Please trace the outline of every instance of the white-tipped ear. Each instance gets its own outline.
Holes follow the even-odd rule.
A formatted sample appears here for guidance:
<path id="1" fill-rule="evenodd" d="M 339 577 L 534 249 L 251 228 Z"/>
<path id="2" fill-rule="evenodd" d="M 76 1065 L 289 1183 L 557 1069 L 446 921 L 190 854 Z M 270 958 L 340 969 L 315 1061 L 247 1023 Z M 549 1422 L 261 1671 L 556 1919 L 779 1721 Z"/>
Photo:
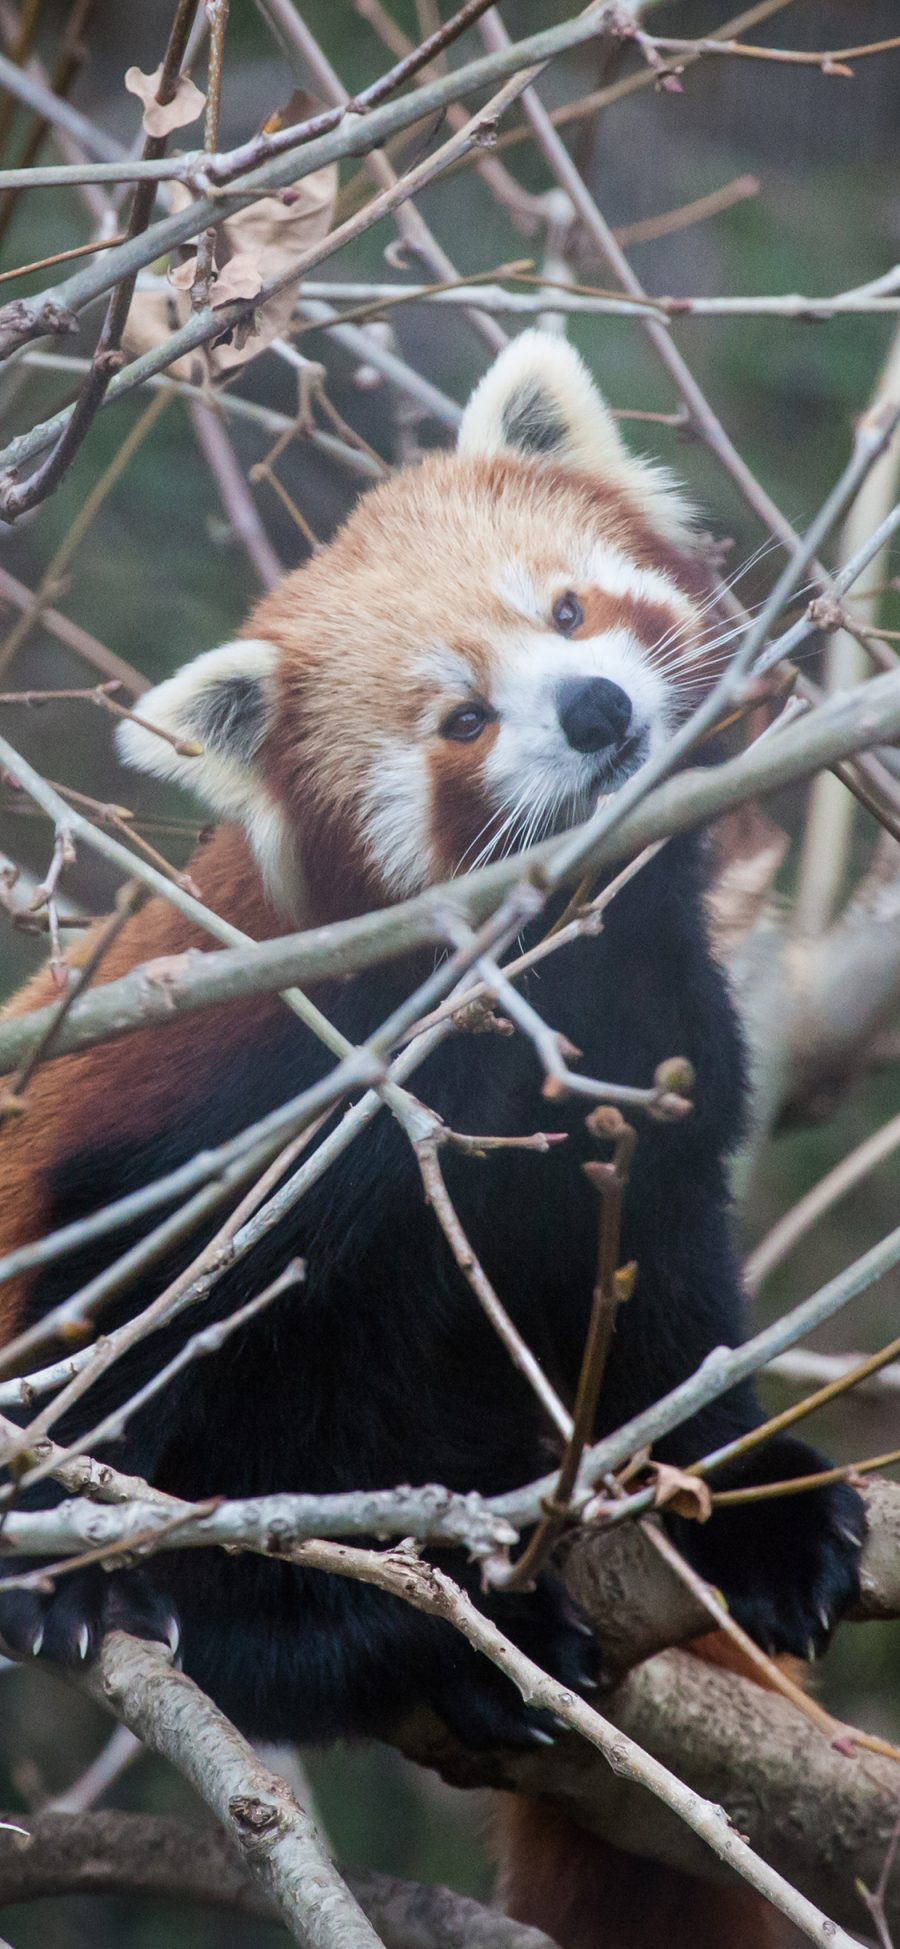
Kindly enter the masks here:
<path id="1" fill-rule="evenodd" d="M 271 642 L 240 638 L 202 654 L 140 698 L 135 719 L 123 722 L 116 733 L 119 756 L 129 766 L 187 786 L 219 815 L 251 824 L 258 814 L 265 786 L 255 761 L 275 703 L 275 670 L 279 653 Z"/>
<path id="2" fill-rule="evenodd" d="M 666 538 L 685 542 L 690 535 L 692 511 L 668 471 L 628 452 L 609 409 L 577 351 L 562 336 L 529 329 L 513 340 L 500 354 L 475 389 L 465 409 L 458 437 L 459 452 L 467 456 L 488 458 L 506 455 L 592 474 L 611 486 L 617 485 Z"/>

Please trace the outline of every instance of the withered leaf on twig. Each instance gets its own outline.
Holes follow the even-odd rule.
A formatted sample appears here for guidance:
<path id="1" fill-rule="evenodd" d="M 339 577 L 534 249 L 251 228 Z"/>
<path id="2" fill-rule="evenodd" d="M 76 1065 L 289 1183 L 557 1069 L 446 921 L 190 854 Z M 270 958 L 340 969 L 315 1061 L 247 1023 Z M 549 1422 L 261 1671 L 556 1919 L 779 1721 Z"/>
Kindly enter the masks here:
<path id="1" fill-rule="evenodd" d="M 213 307 L 240 293 L 233 286 L 228 290 L 229 273 L 246 278 L 251 270 L 259 276 L 258 289 L 291 270 L 304 250 L 327 234 L 331 226 L 338 185 L 337 165 L 326 165 L 279 196 L 266 197 L 229 217 L 223 226 L 216 252 L 217 265 L 221 265 L 212 294 Z M 288 327 L 300 278 L 295 279 L 272 297 L 255 313 L 255 329 L 242 345 L 228 344 L 215 347 L 212 355 L 213 369 L 221 371 L 252 359 Z"/>
<path id="2" fill-rule="evenodd" d="M 648 1465 L 653 1478 L 653 1501 L 656 1508 L 664 1507 L 688 1519 L 704 1522 L 712 1515 L 711 1492 L 706 1482 L 671 1465 L 655 1462 Z"/>
<path id="3" fill-rule="evenodd" d="M 290 272 L 306 248 L 327 234 L 332 221 L 338 180 L 336 165 L 328 165 L 279 195 L 265 197 L 226 218 L 218 228 L 215 247 L 215 274 L 209 300 L 213 311 L 237 298 L 254 298 L 263 286 Z M 129 351 L 137 355 L 157 345 L 189 317 L 190 293 L 198 268 L 195 254 L 169 268 L 170 291 L 137 291 L 129 316 L 125 342 Z M 254 311 L 248 325 L 231 341 L 207 349 L 207 368 L 214 376 L 252 359 L 287 329 L 295 300 L 299 276 Z M 178 360 L 171 369 L 175 377 L 191 378 L 195 353 Z M 181 210 L 192 199 L 184 184 L 173 185 L 173 206 Z"/>
<path id="4" fill-rule="evenodd" d="M 204 109 L 206 97 L 186 75 L 179 77 L 172 100 L 164 104 L 157 101 L 156 97 L 162 75 L 161 65 L 148 75 L 136 66 L 130 66 L 124 77 L 126 89 L 145 103 L 142 124 L 145 132 L 151 136 L 160 137 L 197 120 Z"/>

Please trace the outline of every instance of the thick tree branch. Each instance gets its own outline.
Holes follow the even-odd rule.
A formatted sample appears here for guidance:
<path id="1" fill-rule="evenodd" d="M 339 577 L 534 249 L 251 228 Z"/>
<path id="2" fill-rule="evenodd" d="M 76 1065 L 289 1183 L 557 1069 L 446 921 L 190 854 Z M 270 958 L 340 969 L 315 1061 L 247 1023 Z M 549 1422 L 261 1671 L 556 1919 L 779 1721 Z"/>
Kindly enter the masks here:
<path id="1" fill-rule="evenodd" d="M 744 1680 L 669 1650 L 635 1669 L 604 1704 L 604 1719 L 643 1747 L 698 1794 L 723 1806 L 757 1852 L 848 1929 L 861 1926 L 854 1890 L 856 1876 L 874 1884 L 896 1814 L 897 1768 L 867 1754 L 864 1763 L 837 1750 L 788 1704 Z M 584 1825 L 623 1846 L 705 1875 L 718 1873 L 712 1858 L 671 1814 L 579 1740 L 564 1736 L 540 1755 L 472 1754 L 423 1717 L 403 1733 L 404 1749 L 460 1784 L 501 1786 L 553 1798 Z M 171 1670 L 159 1650 L 115 1635 L 105 1643 L 100 1664 L 89 1683 L 145 1741 L 181 1767 L 234 1834 L 232 1766 L 258 1766 L 248 1748 L 190 1682 Z M 709 1622 L 636 1530 L 610 1536 L 582 1533 L 571 1547 L 565 1567 L 566 1582 L 599 1629 L 605 1661 L 614 1669 L 650 1652 L 666 1631 L 688 1635 Z M 867 1485 L 871 1534 L 864 1561 L 861 1615 L 885 1617 L 900 1610 L 900 1490 L 892 1483 Z M 294 1807 L 285 1812 L 269 1775 L 248 1790 L 263 1803 L 262 1824 L 275 1804 L 283 1874 L 293 1846 Z M 370 1906 L 364 1886 L 354 1891 L 391 1944 L 386 1914 Z M 0 1892 L 4 1871 L 23 1876 L 10 1838 L 8 1863 L 0 1849 Z M 506 1937 L 474 1934 L 464 1940 L 507 1949 Z M 257 1870 L 264 1880 L 275 1872 L 264 1849 Z M 427 1919 L 421 1943 L 443 1941 Z M 314 1562 L 321 1553 L 313 1544 L 300 1558 Z M 240 1806 L 248 1797 L 247 1777 L 241 1776 Z M 526 1935 L 508 1949 L 533 1949 Z M 70 1856 L 60 1855 L 60 1889 Z"/>
<path id="2" fill-rule="evenodd" d="M 107 1810 L 78 1813 L 0 1814 L 0 1907 L 53 1897 L 93 1894 L 163 1897 L 275 1920 L 277 1912 L 258 1883 L 247 1874 L 226 1836 L 212 1827 L 167 1816 Z M 447 1888 L 402 1881 L 388 1875 L 362 1871 L 347 1874 L 347 1885 L 386 1949 L 553 1949 L 547 1937 Z M 28 1837 L 1 1829 L 6 1820 L 26 1829 Z"/>
<path id="3" fill-rule="evenodd" d="M 760 1855 L 847 1930 L 863 1930 L 866 1923 L 855 1891 L 857 1877 L 874 1887 L 897 1819 L 898 1767 L 890 1760 L 840 1753 L 792 1705 L 733 1673 L 705 1664 L 684 1651 L 670 1649 L 638 1667 L 602 1702 L 605 1717 L 707 1799 L 722 1807 Z M 629 1852 L 668 1862 L 691 1874 L 718 1879 L 715 1863 L 698 1850 L 694 1837 L 643 1790 L 626 1783 L 572 1737 L 559 1737 L 554 1748 L 535 1756 L 475 1755 L 454 1744 L 446 1732 L 421 1718 L 402 1737 L 406 1752 L 457 1785 L 500 1787 L 552 1799 L 580 1824 Z M 892 1926 L 900 1926 L 900 1888 L 888 1903 Z"/>
<path id="4" fill-rule="evenodd" d="M 334 1867 L 318 1833 L 287 1786 L 262 1764 L 248 1743 L 190 1679 L 173 1668 L 162 1648 L 114 1632 L 105 1639 L 96 1663 L 82 1681 L 85 1690 L 115 1713 L 151 1750 L 169 1759 L 193 1786 L 222 1825 L 243 1864 L 303 1949 L 378 1949 L 378 1937 Z"/>

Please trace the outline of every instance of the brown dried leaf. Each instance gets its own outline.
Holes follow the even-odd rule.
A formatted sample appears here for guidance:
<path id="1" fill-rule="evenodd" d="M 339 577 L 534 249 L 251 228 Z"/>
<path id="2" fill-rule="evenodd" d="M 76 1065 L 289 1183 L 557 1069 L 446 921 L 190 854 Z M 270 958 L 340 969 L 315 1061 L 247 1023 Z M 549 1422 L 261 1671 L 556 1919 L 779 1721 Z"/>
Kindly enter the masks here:
<path id="1" fill-rule="evenodd" d="M 216 257 L 224 264 L 213 291 L 213 305 L 223 302 L 222 283 L 236 261 L 254 268 L 259 278 L 257 290 L 291 269 L 304 250 L 328 234 L 332 222 L 338 183 L 337 165 L 330 165 L 309 175 L 282 195 L 264 198 L 231 216 L 223 226 L 224 251 L 220 248 Z M 255 328 L 241 348 L 234 344 L 217 346 L 211 357 L 214 371 L 223 371 L 250 360 L 287 329 L 293 309 L 299 277 L 267 301 L 255 315 Z M 230 295 L 255 295 L 233 291 Z"/>
<path id="2" fill-rule="evenodd" d="M 235 299 L 255 297 L 261 289 L 263 281 L 257 261 L 248 251 L 239 251 L 229 259 L 222 270 L 217 273 L 211 296 L 211 304 L 214 309 Z"/>
<path id="3" fill-rule="evenodd" d="M 170 265 L 167 274 L 167 281 L 176 291 L 189 291 L 196 275 L 197 261 L 196 255 L 191 255 L 178 264 Z"/>
<path id="4" fill-rule="evenodd" d="M 217 269 L 210 300 L 213 310 L 239 298 L 253 298 L 266 283 L 291 270 L 304 249 L 328 233 L 332 220 L 338 180 L 337 167 L 331 164 L 305 178 L 279 196 L 267 197 L 227 218 L 219 228 L 215 251 Z M 196 273 L 196 255 L 172 265 L 167 275 L 172 292 L 138 291 L 130 308 L 124 343 L 133 357 L 157 345 L 189 317 L 189 295 Z M 292 281 L 254 313 L 242 331 L 241 343 L 225 343 L 206 349 L 206 368 L 214 375 L 250 361 L 288 327 L 296 296 L 297 281 Z M 173 376 L 189 380 L 197 375 L 198 353 L 183 355 L 169 369 Z M 173 183 L 173 207 L 182 209 L 192 200 L 184 184 Z"/>
<path id="5" fill-rule="evenodd" d="M 150 74 L 146 74 L 136 66 L 131 66 L 124 76 L 126 89 L 144 103 L 142 125 L 148 135 L 159 137 L 197 120 L 205 107 L 206 97 L 187 76 L 180 75 L 171 102 L 162 105 L 156 98 L 162 75 L 161 64 Z"/>
<path id="6" fill-rule="evenodd" d="M 156 291 L 137 291 L 130 307 L 123 342 L 129 356 L 135 358 L 159 345 L 187 320 L 188 305 L 178 292 Z M 174 360 L 167 368 L 168 376 L 189 382 L 199 376 L 198 353 L 189 352 Z"/>
<path id="7" fill-rule="evenodd" d="M 655 1479 L 653 1497 L 655 1508 L 667 1508 L 685 1518 L 703 1523 L 712 1515 L 712 1502 L 710 1489 L 703 1480 L 667 1464 L 651 1463 L 650 1470 Z"/>

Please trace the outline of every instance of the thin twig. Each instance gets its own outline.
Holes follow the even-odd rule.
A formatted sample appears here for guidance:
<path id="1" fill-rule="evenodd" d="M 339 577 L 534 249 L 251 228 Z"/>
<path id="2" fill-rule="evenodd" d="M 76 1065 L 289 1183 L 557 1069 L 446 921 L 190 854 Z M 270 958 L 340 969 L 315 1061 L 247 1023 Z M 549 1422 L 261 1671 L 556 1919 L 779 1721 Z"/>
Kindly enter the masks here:
<path id="1" fill-rule="evenodd" d="M 0 1125 L 8 1117 L 21 1114 L 25 1107 L 24 1095 L 32 1076 L 53 1045 L 74 1002 L 86 992 L 111 947 L 132 915 L 147 896 L 137 881 L 129 881 L 119 889 L 114 912 L 100 928 L 95 936 L 87 959 L 72 973 L 67 987 L 49 1022 L 19 1069 L 5 1082 L 0 1100 Z"/>
<path id="2" fill-rule="evenodd" d="M 164 394 L 157 394 L 144 408 L 70 521 L 42 576 L 40 584 L 28 606 L 22 609 L 19 618 L 0 645 L 0 671 L 7 669 L 41 620 L 44 604 L 52 600 L 58 591 L 64 572 L 75 557 L 94 519 L 160 417 L 165 404 Z M 89 372 L 85 385 L 91 384 Z"/>
<path id="3" fill-rule="evenodd" d="M 712 39 L 680 40 L 676 38 L 651 36 L 638 30 L 634 37 L 640 48 L 661 54 L 698 54 L 742 57 L 792 65 L 813 65 L 826 74 L 838 74 L 845 78 L 853 77 L 843 65 L 850 61 L 900 49 L 900 36 L 860 45 L 821 51 L 779 49 L 741 42 L 733 39 Z"/>
<path id="4" fill-rule="evenodd" d="M 596 1410 L 618 1309 L 630 1296 L 634 1281 L 635 1266 L 618 1267 L 624 1196 L 636 1139 L 635 1131 L 614 1108 L 600 1108 L 588 1117 L 588 1126 L 597 1137 L 614 1143 L 611 1163 L 587 1163 L 582 1169 L 598 1192 L 599 1210 L 597 1271 L 572 1420 L 556 1486 L 542 1520 L 526 1548 L 509 1573 L 495 1574 L 492 1580 L 503 1588 L 529 1587 L 549 1557 L 571 1513 L 571 1499 L 584 1449 L 594 1430 Z"/>
<path id="5" fill-rule="evenodd" d="M 41 627 L 106 678 L 122 683 L 132 696 L 138 696 L 150 688 L 148 680 L 131 665 L 104 645 L 94 636 L 53 607 L 45 605 L 36 594 L 15 578 L 4 565 L 0 564 L 0 604 L 8 603 L 23 612 L 39 606 Z"/>
<path id="6" fill-rule="evenodd" d="M 686 1421 L 701 1408 L 765 1367 L 775 1356 L 794 1346 L 900 1263 L 900 1225 L 801 1304 L 735 1348 L 720 1347 L 712 1351 L 686 1380 L 586 1451 L 576 1487 L 578 1497 L 588 1499 L 593 1484 Z M 540 1515 L 544 1498 L 554 1490 L 556 1475 L 551 1473 L 525 1489 L 492 1499 L 492 1506 L 520 1528 Z M 625 1514 L 641 1513 L 652 1503 L 652 1490 L 627 1499 L 629 1504 L 604 1509 L 604 1521 L 616 1522 Z"/>
<path id="7" fill-rule="evenodd" d="M 852 1481 L 857 1477 L 870 1473 L 879 1472 L 900 1463 L 900 1447 L 867 1457 L 855 1462 L 779 1481 L 725 1491 L 712 1491 L 713 1506 L 741 1504 L 791 1496 L 843 1481 Z"/>
<path id="8" fill-rule="evenodd" d="M 136 283 L 136 273 L 122 277 L 113 292 L 91 363 L 91 368 L 66 425 L 55 446 L 25 482 L 0 481 L 0 513 L 10 521 L 35 506 L 56 489 L 71 466 L 87 434 L 113 375 L 123 362 L 121 342 Z M 185 47 L 199 0 L 177 0 L 175 14 L 161 68 L 155 100 L 166 105 L 174 98 Z M 151 182 L 136 186 L 127 225 L 128 243 L 138 239 L 149 222 L 156 196 Z M 152 161 L 164 153 L 167 137 L 148 136 L 144 145 L 144 159 Z M 107 255 L 108 261 L 116 255 L 115 249 Z"/>
<path id="9" fill-rule="evenodd" d="M 889 1742 L 834 1717 L 792 1677 L 774 1657 L 766 1654 L 730 1614 L 722 1596 L 695 1571 L 658 1523 L 648 1518 L 641 1518 L 640 1527 L 653 1549 L 664 1559 L 707 1612 L 717 1629 L 724 1632 L 738 1647 L 747 1663 L 759 1672 L 761 1681 L 770 1690 L 781 1694 L 834 1745 L 843 1750 L 867 1750 L 900 1763 L 900 1749 Z"/>
<path id="10" fill-rule="evenodd" d="M 513 1363 L 526 1378 L 552 1424 L 566 1440 L 571 1434 L 572 1420 L 533 1353 L 518 1331 L 488 1278 L 462 1226 L 448 1193 L 439 1161 L 440 1131 L 430 1130 L 414 1141 L 414 1149 L 421 1173 L 427 1199 L 459 1267 L 495 1331 L 508 1352 Z"/>
<path id="11" fill-rule="evenodd" d="M 773 1227 L 748 1256 L 744 1269 L 745 1282 L 751 1294 L 756 1292 L 814 1225 L 843 1197 L 900 1147 L 900 1112 L 859 1144 L 811 1187 Z"/>
<path id="12" fill-rule="evenodd" d="M 511 1643 L 446 1574 L 402 1551 L 375 1553 L 340 1544 L 313 1542 L 301 1545 L 293 1555 L 299 1563 L 371 1583 L 454 1625 L 475 1649 L 487 1656 L 516 1686 L 529 1706 L 551 1712 L 602 1752 L 617 1776 L 640 1784 L 672 1810 L 724 1862 L 731 1865 L 821 1949 L 852 1949 L 851 1938 L 756 1856 L 718 1808 L 691 1791 L 625 1734 L 548 1674 Z"/>
<path id="13" fill-rule="evenodd" d="M 124 232 L 91 241 L 4 271 L 0 273 L 0 284 L 30 275 L 66 262 L 102 251 L 122 243 L 126 240 Z"/>

